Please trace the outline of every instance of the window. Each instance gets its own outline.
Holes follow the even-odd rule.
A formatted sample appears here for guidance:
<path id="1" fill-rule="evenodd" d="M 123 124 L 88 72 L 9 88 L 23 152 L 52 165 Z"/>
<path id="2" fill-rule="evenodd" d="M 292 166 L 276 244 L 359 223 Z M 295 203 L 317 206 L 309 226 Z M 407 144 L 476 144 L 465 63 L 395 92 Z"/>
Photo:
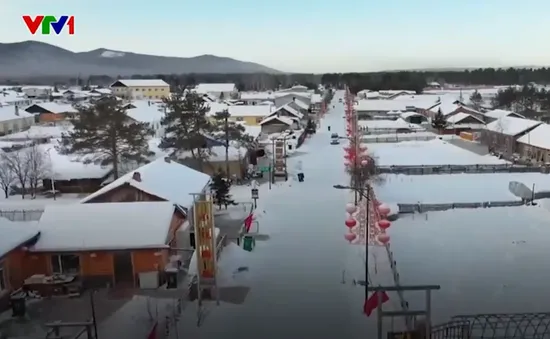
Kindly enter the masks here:
<path id="1" fill-rule="evenodd" d="M 140 91 L 140 89 L 138 88 L 134 89 L 137 91 Z"/>
<path id="2" fill-rule="evenodd" d="M 236 117 L 236 121 L 244 121 L 244 118 L 242 117 Z"/>
<path id="3" fill-rule="evenodd" d="M 51 258 L 52 272 L 60 274 L 78 274 L 80 271 L 80 259 L 78 255 L 68 254 L 61 255 L 52 255 Z"/>
<path id="4" fill-rule="evenodd" d="M 5 273 L 3 265 L 3 263 L 0 263 L 0 291 L 3 291 L 7 289 L 7 287 Z"/>

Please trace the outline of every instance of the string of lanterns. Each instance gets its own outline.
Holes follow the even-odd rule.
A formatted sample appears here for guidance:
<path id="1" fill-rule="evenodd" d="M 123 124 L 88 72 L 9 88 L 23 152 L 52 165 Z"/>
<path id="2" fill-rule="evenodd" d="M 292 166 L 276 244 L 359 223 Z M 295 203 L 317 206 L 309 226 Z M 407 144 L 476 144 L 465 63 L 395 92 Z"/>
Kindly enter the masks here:
<path id="1" fill-rule="evenodd" d="M 370 236 L 375 236 L 370 240 L 375 240 L 384 245 L 389 244 L 390 238 L 386 231 L 391 227 L 391 222 L 387 220 L 390 210 L 388 206 L 377 201 L 372 190 L 368 190 L 369 197 L 367 198 L 368 207 L 361 211 L 354 203 L 348 203 L 345 208 L 346 212 L 345 226 L 348 228 L 348 232 L 344 234 L 344 238 L 350 243 L 356 242 L 359 234 L 361 240 L 367 241 L 366 233 L 368 232 Z M 358 167 L 366 167 L 369 163 L 369 157 L 367 151 L 367 147 L 358 144 L 359 135 L 358 126 L 356 119 L 356 112 L 353 106 L 353 97 L 348 88 L 345 93 L 345 106 L 346 136 L 350 143 L 349 145 L 344 147 L 345 154 L 344 157 L 345 161 L 344 163 L 347 168 Z M 366 222 L 367 213 L 369 217 L 369 225 L 362 227 Z"/>

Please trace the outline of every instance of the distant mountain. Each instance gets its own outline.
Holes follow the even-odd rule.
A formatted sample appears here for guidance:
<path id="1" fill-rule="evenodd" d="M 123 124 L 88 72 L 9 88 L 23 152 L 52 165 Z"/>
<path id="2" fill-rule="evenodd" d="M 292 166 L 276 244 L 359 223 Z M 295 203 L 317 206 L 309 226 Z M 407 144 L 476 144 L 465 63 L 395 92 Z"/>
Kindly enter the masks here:
<path id="1" fill-rule="evenodd" d="M 25 41 L 16 43 L 0 43 L 0 74 L 3 78 L 12 77 L 73 76 L 104 75 L 117 76 L 115 75 L 127 76 L 135 74 L 149 75 L 158 74 L 213 73 L 281 73 L 281 72 L 256 63 L 241 61 L 229 58 L 210 55 L 205 55 L 188 58 L 156 56 L 111 50 L 102 48 L 87 52 L 76 53 L 50 44 L 34 41 Z"/>

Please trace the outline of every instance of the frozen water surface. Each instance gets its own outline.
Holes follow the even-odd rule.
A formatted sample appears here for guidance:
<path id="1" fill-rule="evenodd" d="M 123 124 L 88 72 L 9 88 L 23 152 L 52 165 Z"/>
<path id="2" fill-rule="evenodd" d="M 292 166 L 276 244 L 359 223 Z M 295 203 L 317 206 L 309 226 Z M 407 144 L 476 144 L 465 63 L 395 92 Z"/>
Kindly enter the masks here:
<path id="1" fill-rule="evenodd" d="M 521 182 L 530 188 L 535 184 L 535 191 L 550 190 L 550 175 L 538 173 L 497 173 L 495 174 L 462 174 L 428 175 L 407 175 L 393 174 L 383 175 L 384 180 L 375 187 L 377 197 L 383 201 L 399 203 L 432 203 L 473 202 L 519 200 L 520 199 L 509 191 L 509 183 L 513 181 Z"/>
<path id="2" fill-rule="evenodd" d="M 383 166 L 400 165 L 398 166 L 419 165 L 449 165 L 494 164 L 504 164 L 508 162 L 489 155 L 482 156 L 460 148 L 444 140 L 438 139 L 427 141 L 406 141 L 395 143 L 376 143 L 368 144 L 368 148 L 378 160 L 378 165 Z"/>
<path id="3" fill-rule="evenodd" d="M 442 289 L 434 293 L 433 302 L 435 321 L 446 321 L 450 316 L 460 314 L 532 312 L 548 312 L 548 304 L 544 296 L 549 292 L 548 283 L 550 276 L 550 263 L 547 259 L 550 230 L 550 212 L 539 205 L 522 207 L 461 210 L 456 210 L 409 216 L 400 219 L 393 223 L 391 229 L 392 247 L 397 259 L 402 284 L 440 284 Z M 409 292 L 406 296 L 413 307 L 423 308 L 424 297 L 421 292 L 417 294 Z"/>

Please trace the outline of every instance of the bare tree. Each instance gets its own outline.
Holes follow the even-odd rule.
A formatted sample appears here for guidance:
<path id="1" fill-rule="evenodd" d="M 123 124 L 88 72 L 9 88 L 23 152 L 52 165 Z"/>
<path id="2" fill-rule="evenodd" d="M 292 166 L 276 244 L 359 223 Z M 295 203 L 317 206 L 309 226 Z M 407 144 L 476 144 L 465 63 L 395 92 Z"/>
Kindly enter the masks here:
<path id="1" fill-rule="evenodd" d="M 26 190 L 28 185 L 29 173 L 29 167 L 27 162 L 27 158 L 25 154 L 25 149 L 22 150 L 14 151 L 6 154 L 5 158 L 7 162 L 8 166 L 13 173 L 19 186 L 22 198 L 23 199 L 25 198 Z"/>
<path id="2" fill-rule="evenodd" d="M 8 160 L 4 157 L 6 157 L 4 153 L 0 158 L 0 187 L 4 192 L 6 200 L 9 196 L 11 187 L 16 181 L 16 177 L 10 166 Z"/>
<path id="3" fill-rule="evenodd" d="M 27 169 L 28 184 L 30 189 L 30 193 L 32 198 L 36 197 L 37 190 L 41 180 L 44 179 L 48 172 L 48 168 L 49 164 L 46 160 L 46 156 L 41 150 L 38 146 L 34 145 L 33 146 L 22 150 Z"/>

